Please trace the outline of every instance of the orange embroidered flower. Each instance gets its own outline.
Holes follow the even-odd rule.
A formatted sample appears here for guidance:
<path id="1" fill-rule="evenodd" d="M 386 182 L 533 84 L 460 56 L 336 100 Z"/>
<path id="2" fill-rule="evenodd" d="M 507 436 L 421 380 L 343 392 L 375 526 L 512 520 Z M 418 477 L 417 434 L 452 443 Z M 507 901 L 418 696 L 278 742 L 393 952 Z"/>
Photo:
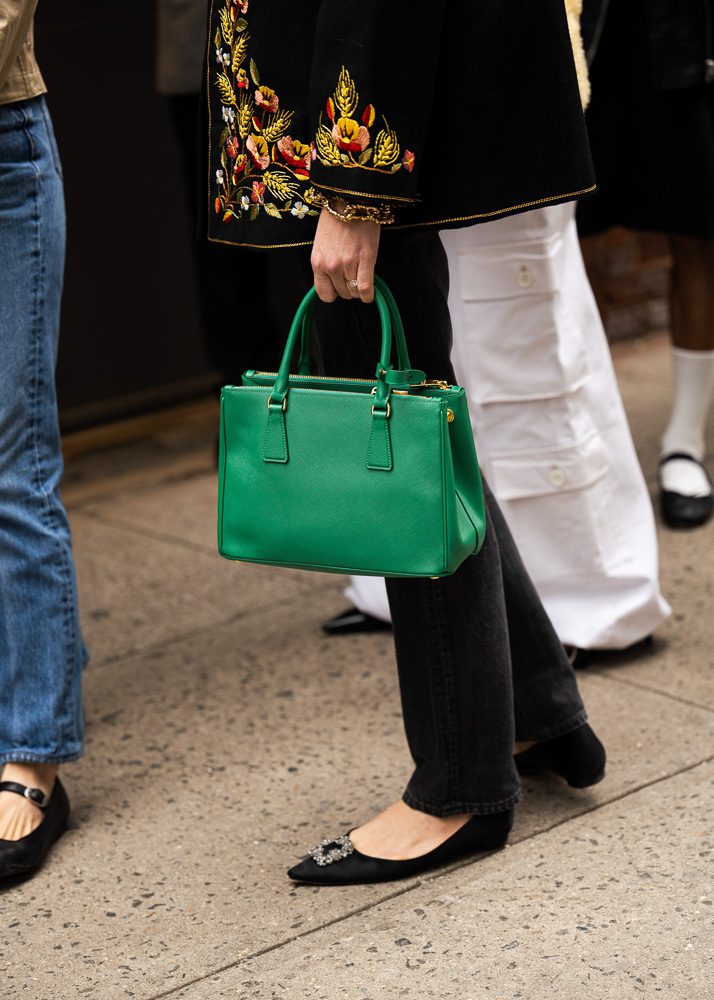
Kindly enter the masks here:
<path id="1" fill-rule="evenodd" d="M 406 170 L 410 173 L 413 171 L 415 163 L 415 154 L 409 150 L 405 150 L 405 152 L 402 160 L 402 164 Z"/>
<path id="2" fill-rule="evenodd" d="M 220 198 L 216 198 L 214 203 L 215 211 L 216 214 L 220 214 L 221 209 L 222 207 Z"/>
<path id="3" fill-rule="evenodd" d="M 232 0 L 232 5 L 236 10 L 242 14 L 245 14 L 248 10 L 249 4 L 249 0 Z"/>
<path id="4" fill-rule="evenodd" d="M 226 142 L 226 152 L 228 157 L 235 160 L 238 155 L 239 147 L 238 139 L 234 136 L 230 136 Z"/>
<path id="5" fill-rule="evenodd" d="M 362 122 L 365 126 L 370 127 L 372 126 L 375 120 L 376 116 L 376 111 L 373 105 L 369 104 L 365 109 L 362 116 Z"/>
<path id="6" fill-rule="evenodd" d="M 256 167 L 262 170 L 266 169 L 270 162 L 269 146 L 264 137 L 252 133 L 247 139 L 246 146 L 248 152 Z"/>
<path id="7" fill-rule="evenodd" d="M 293 140 L 291 136 L 286 136 L 277 142 L 277 147 L 283 158 L 290 166 L 294 167 L 299 176 L 301 171 L 306 172 L 310 171 L 311 161 L 311 152 L 310 147 L 296 140 Z"/>
<path id="8" fill-rule="evenodd" d="M 255 93 L 255 101 L 257 106 L 271 113 L 276 113 L 279 108 L 279 100 L 275 91 L 265 86 L 260 86 Z"/>
<path id="9" fill-rule="evenodd" d="M 239 89 L 246 89 L 249 84 L 249 80 L 247 71 L 245 68 L 241 68 L 236 75 L 236 84 Z"/>
<path id="10" fill-rule="evenodd" d="M 235 184 L 240 176 L 246 168 L 247 158 L 244 154 L 239 154 L 236 158 L 232 173 L 233 183 Z"/>
<path id="11" fill-rule="evenodd" d="M 355 152 L 361 152 L 369 145 L 370 137 L 369 131 L 352 118 L 340 117 L 333 127 L 332 134 L 339 148 L 346 151 Z"/>
<path id="12" fill-rule="evenodd" d="M 259 181 L 254 181 L 252 186 L 251 201 L 256 204 L 263 204 L 266 187 L 264 183 Z"/>

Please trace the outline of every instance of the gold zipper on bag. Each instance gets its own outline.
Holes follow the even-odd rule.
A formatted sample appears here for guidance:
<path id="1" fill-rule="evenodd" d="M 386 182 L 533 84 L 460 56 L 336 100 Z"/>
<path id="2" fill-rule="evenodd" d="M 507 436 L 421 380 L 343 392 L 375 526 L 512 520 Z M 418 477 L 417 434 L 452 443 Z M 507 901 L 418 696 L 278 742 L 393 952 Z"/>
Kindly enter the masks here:
<path id="1" fill-rule="evenodd" d="M 371 379 L 326 376 L 308 375 L 298 375 L 290 375 L 290 377 L 305 380 L 321 380 L 335 382 L 354 382 L 368 384 L 372 384 L 377 380 Z M 443 380 L 427 380 L 417 383 L 410 384 L 408 388 L 436 388 L 442 390 L 448 390 L 454 388 Z M 254 371 L 253 375 L 259 377 L 277 377 L 277 372 Z M 393 389 L 392 392 L 397 392 L 403 395 L 403 391 Z"/>

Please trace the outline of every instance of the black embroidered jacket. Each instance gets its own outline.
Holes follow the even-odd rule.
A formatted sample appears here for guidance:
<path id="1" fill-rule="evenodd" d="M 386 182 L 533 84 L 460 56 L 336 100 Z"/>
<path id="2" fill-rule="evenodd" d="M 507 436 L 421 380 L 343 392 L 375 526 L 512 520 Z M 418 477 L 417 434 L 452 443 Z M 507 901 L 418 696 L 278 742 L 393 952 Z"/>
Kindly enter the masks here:
<path id="1" fill-rule="evenodd" d="M 208 231 L 211 240 L 249 246 L 272 247 L 311 243 L 317 212 L 303 200 L 306 187 L 340 193 L 351 202 L 393 204 L 397 222 L 386 231 L 426 225 L 462 226 L 588 193 L 594 184 L 563 0 L 250 0 L 211 0 L 207 68 L 209 138 Z"/>

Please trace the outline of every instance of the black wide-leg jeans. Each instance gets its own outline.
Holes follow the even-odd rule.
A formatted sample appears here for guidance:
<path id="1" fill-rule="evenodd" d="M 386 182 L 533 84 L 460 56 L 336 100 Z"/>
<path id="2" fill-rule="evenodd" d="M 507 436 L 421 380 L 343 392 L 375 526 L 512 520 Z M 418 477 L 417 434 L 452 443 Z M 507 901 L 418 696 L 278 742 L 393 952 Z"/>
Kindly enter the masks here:
<path id="1" fill-rule="evenodd" d="M 507 810 L 520 799 L 520 786 L 513 760 L 514 741 L 544 741 L 580 727 L 587 720 L 575 675 L 520 558 L 508 528 L 492 494 L 486 486 L 488 528 L 482 552 L 467 559 L 453 575 L 438 580 L 388 578 L 387 587 L 393 623 L 405 728 L 415 767 L 403 800 L 418 810 L 441 817 L 464 812 L 486 814 Z M 427 377 L 455 381 L 450 359 L 452 334 L 447 301 L 449 280 L 447 258 L 437 231 L 383 234 L 377 270 L 392 289 L 403 317 L 412 366 L 427 372 Z M 317 350 L 322 371 L 332 375 L 372 378 L 380 355 L 381 331 L 375 307 L 342 300 L 316 308 Z"/>

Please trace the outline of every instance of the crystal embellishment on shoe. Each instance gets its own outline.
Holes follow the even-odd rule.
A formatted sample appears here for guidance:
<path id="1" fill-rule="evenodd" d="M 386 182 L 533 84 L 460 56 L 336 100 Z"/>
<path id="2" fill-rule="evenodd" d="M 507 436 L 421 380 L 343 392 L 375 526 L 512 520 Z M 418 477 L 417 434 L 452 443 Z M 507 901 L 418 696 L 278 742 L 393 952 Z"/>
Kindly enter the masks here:
<path id="1" fill-rule="evenodd" d="M 323 867 L 345 859 L 355 852 L 355 848 L 349 836 L 345 835 L 332 840 L 326 839 L 322 840 L 319 845 L 309 851 L 309 856 L 318 866 Z"/>

